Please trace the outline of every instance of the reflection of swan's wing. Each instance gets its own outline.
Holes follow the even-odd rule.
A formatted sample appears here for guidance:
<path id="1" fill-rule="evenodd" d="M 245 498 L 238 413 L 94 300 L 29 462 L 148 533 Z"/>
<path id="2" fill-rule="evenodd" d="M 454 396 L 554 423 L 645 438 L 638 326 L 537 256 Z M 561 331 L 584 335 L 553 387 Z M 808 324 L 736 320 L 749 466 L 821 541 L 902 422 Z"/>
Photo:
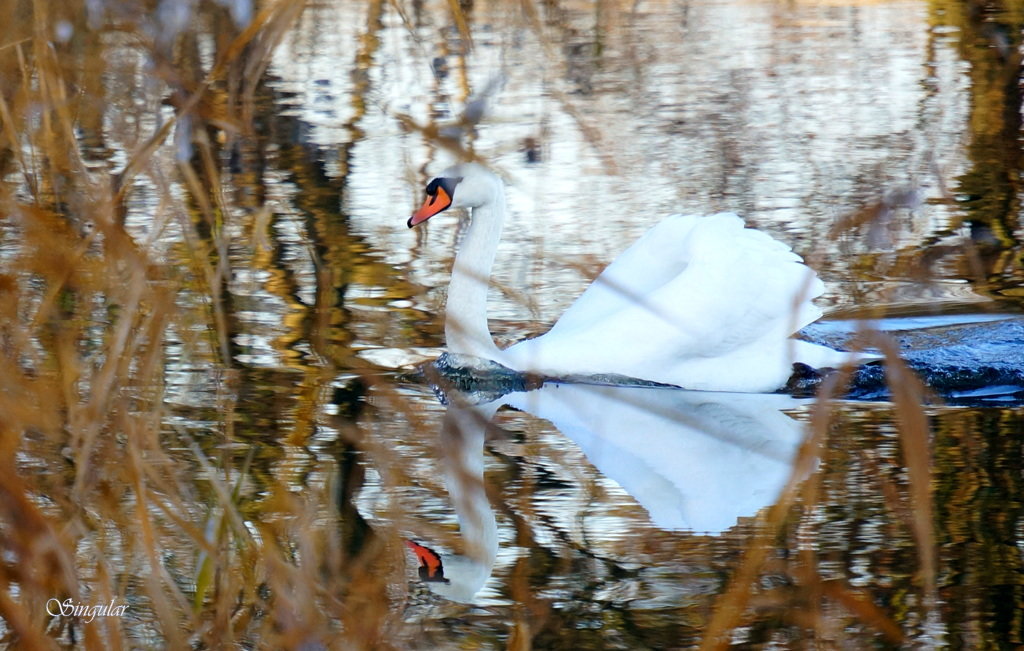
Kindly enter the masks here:
<path id="1" fill-rule="evenodd" d="M 824 290 L 821 281 L 787 246 L 756 230 L 745 228 L 741 219 L 728 213 L 708 217 L 672 216 L 653 228 L 603 272 L 545 336 L 516 345 L 505 352 L 507 363 L 514 368 L 554 374 L 589 374 L 614 373 L 693 388 L 770 392 L 785 383 L 792 362 L 808 352 L 809 344 L 789 344 L 788 335 L 821 316 L 811 300 Z M 819 359 L 802 360 L 819 366 Z"/>
<path id="2" fill-rule="evenodd" d="M 575 442 L 598 470 L 618 484 L 646 509 L 657 526 L 666 529 L 687 529 L 716 533 L 734 525 L 739 517 L 752 515 L 773 501 L 791 473 L 791 461 L 802 438 L 802 425 L 778 410 L 797 403 L 787 396 L 693 392 L 675 390 L 577 385 L 551 385 L 535 392 L 510 394 L 504 402 L 552 422 L 564 434 Z"/>

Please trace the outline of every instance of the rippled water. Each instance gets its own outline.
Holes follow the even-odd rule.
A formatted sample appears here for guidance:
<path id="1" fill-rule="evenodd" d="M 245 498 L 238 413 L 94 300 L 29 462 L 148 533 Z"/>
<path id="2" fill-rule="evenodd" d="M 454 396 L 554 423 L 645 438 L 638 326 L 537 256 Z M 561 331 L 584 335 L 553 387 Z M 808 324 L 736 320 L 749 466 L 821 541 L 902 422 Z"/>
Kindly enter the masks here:
<path id="1" fill-rule="evenodd" d="M 683 648 L 702 644 L 722 617 L 735 617 L 721 640 L 741 647 L 900 646 L 1009 647 L 1022 644 L 1022 409 L 839 401 L 823 409 L 808 399 L 557 384 L 476 404 L 436 391 L 415 366 L 444 352 L 443 303 L 462 216 L 446 212 L 414 231 L 405 226 L 427 180 L 455 159 L 432 130 L 456 122 L 469 98 L 490 86 L 489 111 L 462 143 L 507 179 L 511 212 L 491 283 L 491 327 L 502 343 L 542 333 L 615 255 L 666 214 L 732 211 L 796 249 L 827 283 L 820 303 L 834 317 L 867 316 L 889 331 L 937 318 L 976 323 L 1021 312 L 1019 157 L 1002 145 L 1019 130 L 1020 99 L 997 82 L 1019 45 L 1010 17 L 994 12 L 982 22 L 940 2 L 774 3 L 741 0 L 615 3 L 461 3 L 464 33 L 446 3 L 310 3 L 284 35 L 255 94 L 255 127 L 218 160 L 217 220 L 199 229 L 204 209 L 187 200 L 179 211 L 170 199 L 192 191 L 180 175 L 183 143 L 171 139 L 132 183 L 123 223 L 170 270 L 178 315 L 164 332 L 163 431 L 170 453 L 196 471 L 191 507 L 203 517 L 219 503 L 197 461 L 199 449 L 237 489 L 240 526 L 262 544 L 280 546 L 296 566 L 352 577 L 370 567 L 387 586 L 371 596 L 388 604 L 380 629 L 362 633 L 364 645 L 421 648 Z M 174 114 L 139 47 L 114 31 L 104 37 L 110 104 L 95 169 L 119 174 L 143 138 Z M 902 431 L 924 432 L 930 444 L 933 540 L 922 540 L 921 466 Z M 274 581 L 255 578 L 237 591 L 254 621 L 265 615 Z M 140 598 L 134 639 L 160 639 L 157 609 Z M 168 543 L 162 563 L 189 567 L 197 545 Z M 0 257 L 19 253 L 21 230 L 0 223 Z M 424 581 L 415 568 L 437 553 L 448 581 Z M 275 539 L 285 522 L 330 542 Z M 338 611 L 356 620 L 372 610 L 350 594 Z M 759 553 L 750 581 L 730 600 L 729 585 Z M 209 67 L 213 37 L 195 44 L 195 58 Z M 221 287 L 200 261 L 229 268 Z M 925 547 L 936 550 L 934 585 L 929 584 Z M 325 614 L 324 630 L 359 628 Z M 181 592 L 196 590 L 197 579 L 178 579 Z M 259 647 L 236 622 L 236 638 Z M 817 455 L 799 456 L 809 438 Z"/>

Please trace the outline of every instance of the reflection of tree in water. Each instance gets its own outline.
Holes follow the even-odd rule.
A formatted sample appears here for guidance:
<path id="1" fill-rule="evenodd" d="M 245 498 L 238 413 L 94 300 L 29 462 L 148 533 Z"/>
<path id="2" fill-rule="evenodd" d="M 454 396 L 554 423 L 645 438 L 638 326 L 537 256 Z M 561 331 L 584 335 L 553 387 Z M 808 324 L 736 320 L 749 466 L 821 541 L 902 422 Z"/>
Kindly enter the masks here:
<path id="1" fill-rule="evenodd" d="M 961 205 L 967 214 L 973 239 L 987 259 L 986 269 L 998 273 L 992 266 L 1003 249 L 1018 245 L 1014 232 L 1021 208 L 1021 171 L 1023 162 L 1020 143 L 1022 96 L 1020 86 L 1021 70 L 1020 35 L 1024 22 L 1024 14 L 1019 2 L 1002 3 L 995 1 L 978 0 L 964 3 L 937 2 L 933 4 L 933 22 L 956 25 L 960 30 L 959 50 L 963 60 L 970 64 L 970 140 L 966 150 L 973 167 L 958 179 L 956 191 L 962 198 Z"/>
<path id="2" fill-rule="evenodd" d="M 1020 424 L 1016 424 L 1017 437 L 1009 433 L 1015 428 L 996 411 L 972 410 L 947 419 L 946 425 L 937 431 L 936 478 L 935 486 L 938 541 L 947 577 L 940 589 L 945 606 L 951 644 L 972 647 L 1006 648 L 1024 643 L 1024 590 L 1020 578 L 1022 570 L 1018 530 L 1024 517 L 1022 485 L 1019 469 L 1021 465 Z"/>

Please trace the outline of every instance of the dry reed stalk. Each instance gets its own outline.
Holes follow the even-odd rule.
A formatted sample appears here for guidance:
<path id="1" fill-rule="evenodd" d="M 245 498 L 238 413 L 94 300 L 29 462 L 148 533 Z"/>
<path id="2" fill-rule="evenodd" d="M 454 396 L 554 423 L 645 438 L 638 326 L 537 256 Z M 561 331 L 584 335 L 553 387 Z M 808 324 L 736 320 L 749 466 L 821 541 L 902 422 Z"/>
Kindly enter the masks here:
<path id="1" fill-rule="evenodd" d="M 913 513 L 912 527 L 921 561 L 918 570 L 918 577 L 922 585 L 926 620 L 938 606 L 936 544 L 934 530 L 935 509 L 932 497 L 932 477 L 931 434 L 923 406 L 929 393 L 920 380 L 899 357 L 897 344 L 890 338 L 877 335 L 870 340 L 885 356 L 887 382 L 892 392 L 899 428 L 901 445 L 909 477 L 909 499 Z"/>

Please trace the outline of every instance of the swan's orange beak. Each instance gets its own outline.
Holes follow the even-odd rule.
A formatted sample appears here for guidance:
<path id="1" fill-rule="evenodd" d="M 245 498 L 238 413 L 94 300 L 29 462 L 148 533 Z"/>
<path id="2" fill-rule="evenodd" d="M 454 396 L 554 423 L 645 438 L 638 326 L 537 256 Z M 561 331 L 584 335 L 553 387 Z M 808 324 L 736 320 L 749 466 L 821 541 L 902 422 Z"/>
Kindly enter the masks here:
<path id="1" fill-rule="evenodd" d="M 407 223 L 408 227 L 411 228 L 425 221 L 431 217 L 441 212 L 450 206 L 452 202 L 451 196 L 442 186 L 438 185 L 434 194 L 429 194 L 422 205 L 409 219 Z"/>

